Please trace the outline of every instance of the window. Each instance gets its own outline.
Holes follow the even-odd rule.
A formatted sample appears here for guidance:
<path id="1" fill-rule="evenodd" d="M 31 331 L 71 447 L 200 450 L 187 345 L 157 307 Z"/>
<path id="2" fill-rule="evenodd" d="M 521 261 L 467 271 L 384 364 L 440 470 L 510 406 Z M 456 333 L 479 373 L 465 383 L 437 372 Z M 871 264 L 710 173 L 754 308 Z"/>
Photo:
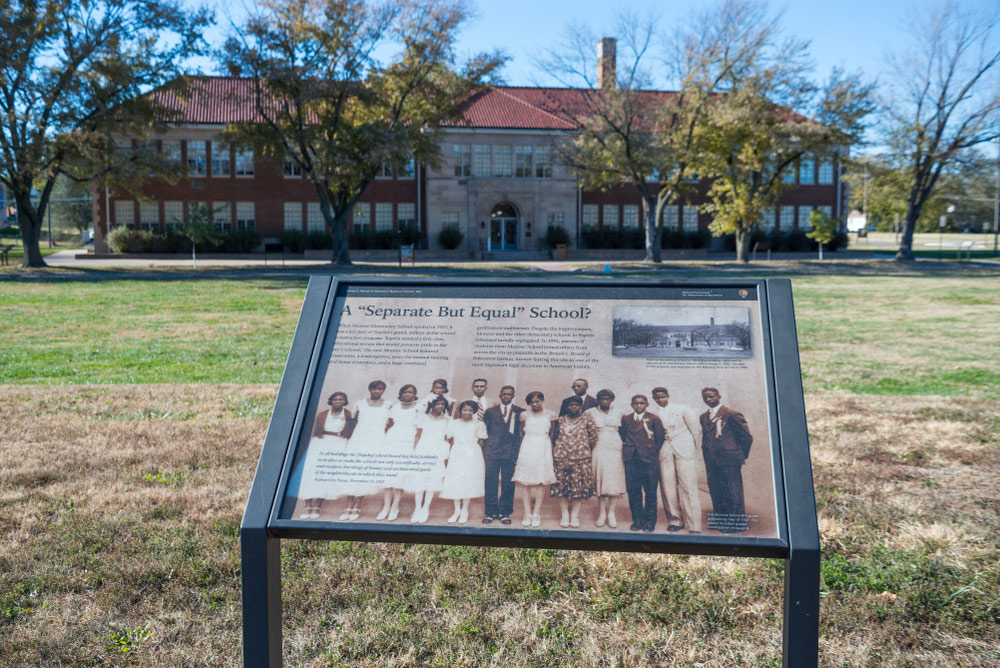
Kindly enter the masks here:
<path id="1" fill-rule="evenodd" d="M 360 202 L 355 205 L 353 212 L 353 229 L 355 234 L 360 234 L 369 231 L 371 226 L 371 207 L 369 203 L 365 202 Z"/>
<path id="2" fill-rule="evenodd" d="M 416 226 L 415 203 L 399 203 L 397 206 L 397 229 L 401 229 L 406 226 Z"/>
<path id="3" fill-rule="evenodd" d="M 814 207 L 807 205 L 802 205 L 798 207 L 798 227 L 803 230 L 807 230 L 812 228 L 810 218 L 810 214 Z"/>
<path id="4" fill-rule="evenodd" d="M 211 207 L 211 211 L 212 221 L 218 231 L 228 234 L 232 228 L 232 211 L 230 202 L 212 202 Z"/>
<path id="5" fill-rule="evenodd" d="M 474 176 L 482 178 L 491 177 L 491 158 L 489 145 L 475 145 L 473 149 L 474 151 Z"/>
<path id="6" fill-rule="evenodd" d="M 393 207 L 392 203 L 375 203 L 375 231 L 393 230 Z"/>
<path id="7" fill-rule="evenodd" d="M 548 227 L 564 227 L 564 212 L 550 212 L 547 216 Z"/>
<path id="8" fill-rule="evenodd" d="M 443 228 L 450 227 L 458 227 L 460 221 L 458 212 L 445 212 L 441 214 L 441 222 Z"/>
<path id="9" fill-rule="evenodd" d="M 799 184 L 815 184 L 815 161 L 808 159 L 804 159 L 800 161 L 799 168 Z"/>
<path id="10" fill-rule="evenodd" d="M 255 230 L 255 204 L 252 202 L 236 202 L 236 229 L 241 231 L 246 230 Z"/>
<path id="11" fill-rule="evenodd" d="M 389 163 L 383 163 L 375 170 L 375 177 L 378 179 L 391 179 L 393 174 L 392 173 L 392 165 Z"/>
<path id="12" fill-rule="evenodd" d="M 139 228 L 146 231 L 159 232 L 159 206 L 158 202 L 139 201 Z"/>
<path id="13" fill-rule="evenodd" d="M 552 163 L 551 148 L 547 146 L 543 146 L 535 148 L 535 176 L 538 178 L 552 178 Z"/>
<path id="14" fill-rule="evenodd" d="M 306 225 L 308 233 L 321 232 L 325 232 L 325 223 L 320 206 L 319 202 L 308 202 L 306 205 Z"/>
<path id="15" fill-rule="evenodd" d="M 284 231 L 302 231 L 302 202 L 285 202 L 283 206 L 284 210 Z"/>
<path id="16" fill-rule="evenodd" d="M 584 204 L 582 207 L 582 224 L 584 228 L 597 228 L 599 223 L 598 216 L 598 205 L 594 204 Z"/>
<path id="17" fill-rule="evenodd" d="M 206 176 L 206 142 L 202 141 L 187 141 L 187 160 L 188 176 Z"/>
<path id="18" fill-rule="evenodd" d="M 284 160 L 283 171 L 285 178 L 297 178 L 302 176 L 302 171 L 301 166 L 295 158 L 291 156 L 286 156 Z"/>
<path id="19" fill-rule="evenodd" d="M 765 230 L 773 230 L 776 225 L 776 212 L 774 208 L 769 208 L 762 211 L 761 222 L 760 227 Z"/>
<path id="20" fill-rule="evenodd" d="M 520 178 L 529 178 L 533 176 L 532 163 L 532 146 L 514 146 L 514 176 Z"/>
<path id="21" fill-rule="evenodd" d="M 688 204 L 683 206 L 682 217 L 682 230 L 689 232 L 694 232 L 699 229 L 698 220 L 698 211 L 696 206 Z"/>
<path id="22" fill-rule="evenodd" d="M 234 169 L 236 177 L 252 177 L 254 174 L 254 154 L 252 149 L 238 150 L 235 154 Z"/>
<path id="23" fill-rule="evenodd" d="M 130 200 L 128 201 L 116 200 L 114 206 L 115 221 L 114 222 L 115 226 L 123 226 L 131 228 L 134 227 L 135 219 L 134 202 Z"/>
<path id="24" fill-rule="evenodd" d="M 410 179 L 414 178 L 415 172 L 415 161 L 411 156 L 408 160 L 398 167 L 398 178 L 403 179 Z"/>
<path id="25" fill-rule="evenodd" d="M 179 165 L 181 162 L 181 142 L 176 140 L 164 140 L 162 143 L 162 158 L 164 162 L 170 165 Z"/>
<path id="26" fill-rule="evenodd" d="M 618 205 L 612 204 L 605 204 L 602 211 L 603 227 L 609 229 L 616 229 L 619 225 L 619 209 Z"/>
<path id="27" fill-rule="evenodd" d="M 512 146 L 508 145 L 493 145 L 493 175 L 496 177 L 510 177 L 513 175 L 512 164 Z"/>
<path id="28" fill-rule="evenodd" d="M 675 204 L 664 205 L 662 210 L 663 224 L 664 229 L 670 230 L 679 229 L 679 206 Z"/>
<path id="29" fill-rule="evenodd" d="M 794 163 L 786 167 L 785 167 L 781 174 L 781 183 L 796 183 L 796 166 Z"/>
<path id="30" fill-rule="evenodd" d="M 472 159 L 471 146 L 464 144 L 456 144 L 454 147 L 454 156 L 455 160 L 454 167 L 454 177 L 463 178 L 472 176 Z"/>
<path id="31" fill-rule="evenodd" d="M 819 163 L 818 170 L 818 183 L 822 185 L 832 185 L 834 180 L 834 164 L 832 159 L 825 159 Z"/>
<path id="32" fill-rule="evenodd" d="M 166 201 L 164 204 L 164 231 L 168 234 L 172 233 L 177 225 L 183 223 L 183 203 L 180 201 Z"/>
<path id="33" fill-rule="evenodd" d="M 795 219 L 795 206 L 781 206 L 779 210 L 779 225 L 781 230 L 787 231 L 793 228 Z"/>
<path id="34" fill-rule="evenodd" d="M 829 218 L 832 218 L 832 206 L 827 205 L 817 207 L 823 214 Z"/>
<path id="35" fill-rule="evenodd" d="M 623 205 L 623 226 L 628 229 L 639 228 L 639 205 Z"/>
<path id="36" fill-rule="evenodd" d="M 230 176 L 231 167 L 230 154 L 230 147 L 229 143 L 213 141 L 211 144 L 211 175 L 217 177 L 226 177 Z"/>

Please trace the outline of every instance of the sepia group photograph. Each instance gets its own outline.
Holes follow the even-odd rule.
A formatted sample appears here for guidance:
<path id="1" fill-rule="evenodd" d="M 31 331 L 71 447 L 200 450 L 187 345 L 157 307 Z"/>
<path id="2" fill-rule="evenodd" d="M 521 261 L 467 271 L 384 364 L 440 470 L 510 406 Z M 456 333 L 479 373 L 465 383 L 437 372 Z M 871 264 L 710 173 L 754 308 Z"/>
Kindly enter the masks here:
<path id="1" fill-rule="evenodd" d="M 338 328 L 316 390 L 308 424 L 298 444 L 281 511 L 282 519 L 364 525 L 392 525 L 416 532 L 442 527 L 474 528 L 487 531 L 561 531 L 636 534 L 639 539 L 687 535 L 777 538 L 778 534 L 772 446 L 758 304 L 753 300 L 709 302 L 590 299 L 533 300 L 435 299 L 348 297 L 343 303 Z"/>

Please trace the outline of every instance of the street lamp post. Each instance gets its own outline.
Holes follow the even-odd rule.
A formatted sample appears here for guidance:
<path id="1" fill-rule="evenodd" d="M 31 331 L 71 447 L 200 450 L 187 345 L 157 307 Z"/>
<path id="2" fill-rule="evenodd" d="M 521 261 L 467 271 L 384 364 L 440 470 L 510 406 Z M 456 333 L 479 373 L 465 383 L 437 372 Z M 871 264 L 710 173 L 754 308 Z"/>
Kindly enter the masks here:
<path id="1" fill-rule="evenodd" d="M 1000 238 L 1000 135 L 997 138 L 997 160 L 995 172 L 994 216 L 994 247 L 993 252 L 994 256 L 998 256 L 998 238 Z"/>

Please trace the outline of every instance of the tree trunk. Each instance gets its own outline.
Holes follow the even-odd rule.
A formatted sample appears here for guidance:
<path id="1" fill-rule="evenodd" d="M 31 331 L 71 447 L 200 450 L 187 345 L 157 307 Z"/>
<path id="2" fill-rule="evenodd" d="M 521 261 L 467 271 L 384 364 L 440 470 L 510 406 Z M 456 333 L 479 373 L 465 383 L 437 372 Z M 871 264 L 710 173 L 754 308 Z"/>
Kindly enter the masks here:
<path id="1" fill-rule="evenodd" d="M 332 223 L 328 222 L 332 239 L 332 250 L 331 263 L 338 265 L 352 265 L 350 255 L 347 235 L 348 213 L 344 212 L 334 218 Z"/>
<path id="2" fill-rule="evenodd" d="M 16 194 L 18 214 L 18 221 L 24 253 L 24 257 L 20 266 L 27 268 L 38 267 L 46 267 L 47 265 L 40 251 L 39 242 L 42 228 L 41 220 L 34 211 L 30 201 L 30 195 L 21 196 Z"/>
<path id="3" fill-rule="evenodd" d="M 644 198 L 643 212 L 645 219 L 645 245 L 646 255 L 644 261 L 650 263 L 662 263 L 661 248 L 661 230 L 657 228 L 655 198 L 652 204 L 648 198 Z"/>
<path id="4" fill-rule="evenodd" d="M 915 211 L 912 203 L 908 208 L 899 247 L 893 260 L 902 261 L 911 261 L 915 260 L 912 249 L 913 237 L 916 220 L 920 211 Z"/>
<path id="5" fill-rule="evenodd" d="M 735 235 L 736 257 L 736 262 L 748 263 L 751 237 L 751 229 L 736 229 Z"/>

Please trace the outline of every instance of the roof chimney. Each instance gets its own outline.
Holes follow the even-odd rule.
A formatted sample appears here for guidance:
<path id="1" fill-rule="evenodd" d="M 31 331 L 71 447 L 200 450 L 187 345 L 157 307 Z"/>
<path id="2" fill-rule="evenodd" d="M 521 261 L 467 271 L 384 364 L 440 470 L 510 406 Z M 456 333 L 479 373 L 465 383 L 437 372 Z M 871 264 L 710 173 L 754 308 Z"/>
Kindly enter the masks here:
<path id="1" fill-rule="evenodd" d="M 603 89 L 611 89 L 615 88 L 616 82 L 616 38 L 603 38 L 598 42 L 597 49 L 598 67 L 597 78 L 598 88 Z"/>

